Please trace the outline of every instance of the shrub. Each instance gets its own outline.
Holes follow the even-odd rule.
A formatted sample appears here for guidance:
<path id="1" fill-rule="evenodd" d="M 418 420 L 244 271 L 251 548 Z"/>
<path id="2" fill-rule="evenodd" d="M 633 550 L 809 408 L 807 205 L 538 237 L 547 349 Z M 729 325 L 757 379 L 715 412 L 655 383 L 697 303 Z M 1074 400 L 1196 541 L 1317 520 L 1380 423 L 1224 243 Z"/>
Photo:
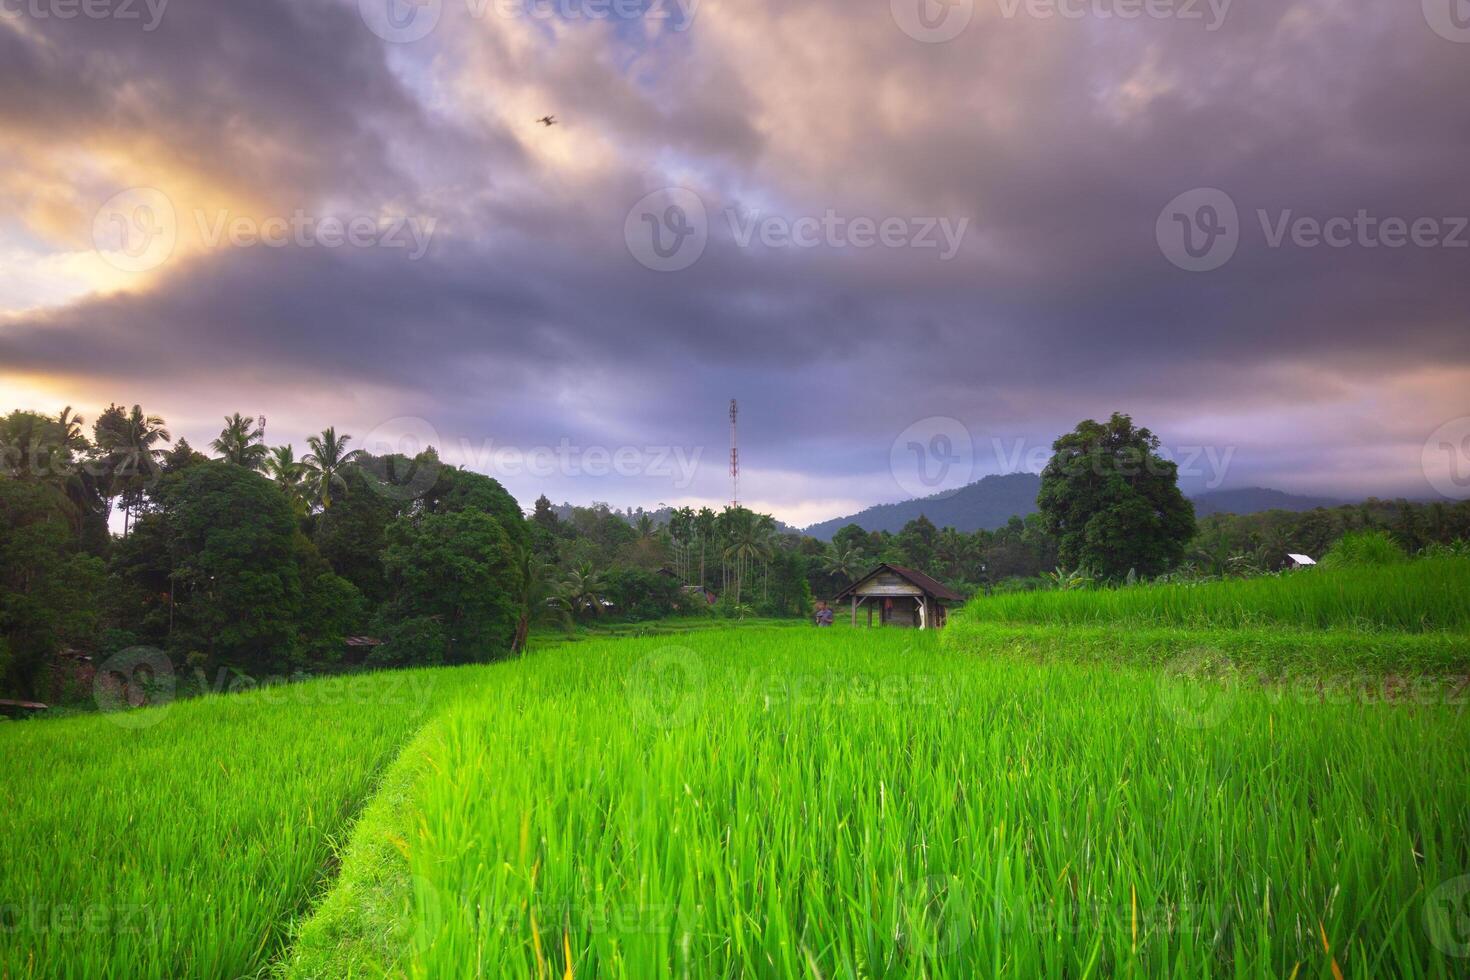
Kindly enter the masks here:
<path id="1" fill-rule="evenodd" d="M 1406 560 L 1406 553 L 1385 531 L 1357 531 L 1346 534 L 1337 541 L 1323 557 L 1321 564 L 1328 567 L 1373 566 L 1391 565 Z"/>

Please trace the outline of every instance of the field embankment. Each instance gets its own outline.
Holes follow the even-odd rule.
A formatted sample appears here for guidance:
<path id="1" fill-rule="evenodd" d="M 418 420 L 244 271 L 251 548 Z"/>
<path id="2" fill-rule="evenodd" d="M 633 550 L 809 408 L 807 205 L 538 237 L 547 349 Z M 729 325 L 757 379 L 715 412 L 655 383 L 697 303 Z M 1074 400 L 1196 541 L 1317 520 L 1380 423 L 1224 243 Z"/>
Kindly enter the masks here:
<path id="1" fill-rule="evenodd" d="M 1470 734 L 1458 709 L 1442 700 L 1392 710 L 1362 701 L 1289 703 L 1255 686 L 1200 686 L 1165 672 L 1105 664 L 976 657 L 911 631 L 728 630 L 685 637 L 586 641 L 506 666 L 483 696 L 459 702 L 435 721 L 391 807 L 361 827 L 337 892 L 382 898 L 379 908 L 343 918 L 336 893 L 325 902 L 330 928 L 308 926 L 296 951 L 299 964 L 353 963 L 355 972 L 448 976 L 1205 976 L 1454 976 L 1454 923 L 1438 916 L 1470 868 Z M 400 943 L 381 944 L 385 915 Z"/>
<path id="2" fill-rule="evenodd" d="M 484 683 L 485 667 L 376 673 L 196 699 L 130 713 L 0 725 L 0 842 L 0 977 L 236 977 L 253 973 L 280 952 L 291 916 L 305 909 L 332 871 L 333 836 L 344 832 L 385 769 L 420 725 L 458 697 Z"/>

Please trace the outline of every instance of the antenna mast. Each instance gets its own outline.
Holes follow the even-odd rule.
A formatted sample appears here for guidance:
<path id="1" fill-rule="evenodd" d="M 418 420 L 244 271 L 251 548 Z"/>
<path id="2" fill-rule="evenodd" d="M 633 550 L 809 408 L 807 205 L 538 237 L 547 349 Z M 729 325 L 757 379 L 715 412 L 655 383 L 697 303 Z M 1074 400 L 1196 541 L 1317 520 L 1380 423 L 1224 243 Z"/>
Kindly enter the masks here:
<path id="1" fill-rule="evenodd" d="M 731 398 L 729 412 L 731 436 L 730 471 L 732 482 L 732 507 L 739 508 L 739 458 L 737 432 L 738 405 L 736 400 Z"/>

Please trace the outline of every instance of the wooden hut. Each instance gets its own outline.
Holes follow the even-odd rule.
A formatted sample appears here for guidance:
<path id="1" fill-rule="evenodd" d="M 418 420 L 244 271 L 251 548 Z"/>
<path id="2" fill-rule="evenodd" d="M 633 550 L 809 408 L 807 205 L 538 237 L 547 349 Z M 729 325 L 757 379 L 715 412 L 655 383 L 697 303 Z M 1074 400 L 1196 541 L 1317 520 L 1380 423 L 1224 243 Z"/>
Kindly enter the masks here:
<path id="1" fill-rule="evenodd" d="M 869 626 L 875 625 L 875 609 L 877 625 L 924 629 L 942 627 L 946 619 L 945 603 L 963 601 L 964 597 L 923 572 L 889 563 L 881 563 L 838 594 L 834 600 L 834 606 L 849 600 L 853 626 L 858 625 L 858 608 L 866 606 Z"/>

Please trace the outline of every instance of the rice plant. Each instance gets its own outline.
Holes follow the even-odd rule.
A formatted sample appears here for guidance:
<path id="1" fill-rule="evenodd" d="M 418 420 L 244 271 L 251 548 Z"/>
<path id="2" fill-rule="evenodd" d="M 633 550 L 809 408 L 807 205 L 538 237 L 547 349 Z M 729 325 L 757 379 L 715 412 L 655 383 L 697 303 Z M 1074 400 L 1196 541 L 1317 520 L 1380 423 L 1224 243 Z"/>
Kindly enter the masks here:
<path id="1" fill-rule="evenodd" d="M 330 874 L 333 836 L 342 834 L 404 741 L 455 696 L 480 683 L 486 668 L 369 674 L 196 699 L 121 714 L 0 725 L 0 958 L 0 977 L 239 977 L 259 969 L 280 952 L 292 915 L 305 911 Z"/>
<path id="2" fill-rule="evenodd" d="M 1277 626 L 1318 629 L 1379 629 L 1415 632 L 1470 629 L 1470 560 L 1459 558 L 1427 558 L 1388 564 L 1307 569 L 1278 575 L 1195 583 L 1152 584 L 1076 591 L 1040 591 L 981 597 L 973 600 L 955 617 L 956 621 L 1056 624 L 1107 624 L 1122 627 L 1176 626 L 1189 628 Z"/>
<path id="3" fill-rule="evenodd" d="M 389 878 L 396 947 L 375 943 L 382 916 L 366 914 L 358 934 L 339 916 L 323 949 L 362 943 L 379 958 L 365 971 L 422 976 L 772 977 L 1454 976 L 1466 967 L 1457 904 L 1470 871 L 1470 729 L 1453 698 L 1403 705 L 1301 702 L 1266 688 L 1198 684 L 1189 673 L 985 657 L 940 646 L 932 635 L 901 631 L 725 631 L 680 637 L 591 641 L 548 652 L 498 672 L 481 696 L 460 702 L 435 721 L 395 815 L 380 827 L 370 862 L 344 866 L 342 888 L 370 868 L 377 882 Z"/>

